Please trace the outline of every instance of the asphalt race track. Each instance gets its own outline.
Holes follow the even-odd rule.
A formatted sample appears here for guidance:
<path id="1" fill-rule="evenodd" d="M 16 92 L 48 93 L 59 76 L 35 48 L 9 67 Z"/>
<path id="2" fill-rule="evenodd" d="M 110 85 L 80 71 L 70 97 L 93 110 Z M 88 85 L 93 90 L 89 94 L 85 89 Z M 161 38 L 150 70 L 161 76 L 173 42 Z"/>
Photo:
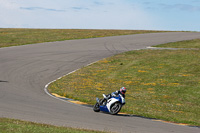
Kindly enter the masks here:
<path id="1" fill-rule="evenodd" d="M 75 127 L 98 130 L 118 132 L 145 133 L 169 133 L 173 132 L 178 133 L 195 133 L 200 132 L 200 128 L 172 124 L 139 117 L 118 115 L 115 116 L 103 113 L 95 113 L 91 108 L 62 101 L 51 97 L 45 93 L 44 88 L 46 84 L 55 79 L 72 71 L 87 65 L 88 64 L 109 56 L 126 51 L 139 49 L 143 49 L 149 46 L 170 42 L 192 39 L 196 38 L 200 38 L 200 33 L 184 32 L 173 32 L 169 33 L 156 33 L 135 35 L 131 35 L 112 37 L 108 37 L 91 39 L 73 40 L 57 42 L 44 43 L 19 46 L 4 48 L 0 48 L 0 117 L 12 118 L 36 122 L 62 126 Z"/>

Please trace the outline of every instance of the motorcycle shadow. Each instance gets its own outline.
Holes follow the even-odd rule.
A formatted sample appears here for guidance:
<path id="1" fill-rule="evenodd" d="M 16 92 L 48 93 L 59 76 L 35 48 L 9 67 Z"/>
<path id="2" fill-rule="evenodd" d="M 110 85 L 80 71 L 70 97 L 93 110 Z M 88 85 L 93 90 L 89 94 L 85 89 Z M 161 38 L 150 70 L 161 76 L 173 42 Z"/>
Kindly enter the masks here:
<path id="1" fill-rule="evenodd" d="M 124 117 L 133 117 L 137 118 L 135 117 L 140 118 L 152 120 L 158 120 L 154 118 L 143 117 L 145 116 L 134 115 L 130 114 L 119 113 L 115 116 Z"/>
<path id="2" fill-rule="evenodd" d="M 135 117 L 140 118 L 152 120 L 158 120 L 154 118 L 150 118 L 142 116 L 129 114 L 121 113 L 120 112 L 117 114 L 112 116 L 125 117 L 133 117 L 137 118 Z M 101 113 L 111 115 L 109 112 L 105 112 L 101 111 Z"/>

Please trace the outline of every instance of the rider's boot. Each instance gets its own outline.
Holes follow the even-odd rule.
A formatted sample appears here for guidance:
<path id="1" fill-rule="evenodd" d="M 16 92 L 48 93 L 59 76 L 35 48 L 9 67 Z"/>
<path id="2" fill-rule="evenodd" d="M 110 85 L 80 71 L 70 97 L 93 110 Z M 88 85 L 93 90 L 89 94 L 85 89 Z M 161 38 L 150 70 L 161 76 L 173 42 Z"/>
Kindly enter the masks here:
<path id="1" fill-rule="evenodd" d="M 103 94 L 104 99 L 102 100 L 102 104 L 105 105 L 107 104 L 107 100 L 112 96 L 109 94 L 107 95 Z"/>
<path id="2" fill-rule="evenodd" d="M 110 94 L 107 95 L 103 94 L 104 99 L 108 100 L 111 96 Z"/>

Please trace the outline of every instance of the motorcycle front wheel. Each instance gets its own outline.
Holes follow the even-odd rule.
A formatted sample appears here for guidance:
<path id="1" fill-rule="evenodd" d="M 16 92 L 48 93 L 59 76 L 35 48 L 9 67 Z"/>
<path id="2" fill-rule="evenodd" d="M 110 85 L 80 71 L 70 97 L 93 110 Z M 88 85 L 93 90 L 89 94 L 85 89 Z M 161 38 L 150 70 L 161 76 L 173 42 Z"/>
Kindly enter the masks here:
<path id="1" fill-rule="evenodd" d="M 100 106 L 98 102 L 93 106 L 93 110 L 96 112 L 99 112 L 100 110 Z"/>
<path id="2" fill-rule="evenodd" d="M 110 111 L 110 114 L 115 115 L 116 114 L 121 110 L 122 104 L 117 102 L 118 103 L 113 103 L 115 104 L 111 105 Z"/>

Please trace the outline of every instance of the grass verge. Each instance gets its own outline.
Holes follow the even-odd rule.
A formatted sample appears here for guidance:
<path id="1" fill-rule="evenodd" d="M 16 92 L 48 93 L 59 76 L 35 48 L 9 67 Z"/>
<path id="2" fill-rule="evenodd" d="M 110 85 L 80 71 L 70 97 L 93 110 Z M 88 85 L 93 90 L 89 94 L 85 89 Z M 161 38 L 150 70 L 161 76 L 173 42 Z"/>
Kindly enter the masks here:
<path id="1" fill-rule="evenodd" d="M 200 39 L 195 39 L 191 40 L 188 40 L 176 42 L 163 44 L 154 46 L 155 47 L 171 48 L 195 48 L 200 49 Z"/>
<path id="2" fill-rule="evenodd" d="M 77 129 L 63 127 L 59 127 L 43 124 L 39 124 L 31 122 L 27 122 L 19 120 L 10 119 L 6 118 L 0 118 L 0 129 L 1 133 L 33 133 L 104 133 L 106 132 L 95 131 L 91 130 Z"/>
<path id="3" fill-rule="evenodd" d="M 120 35 L 137 34 L 148 33 L 163 32 L 167 32 L 165 31 L 159 31 L 139 30 L 96 30 L 76 29 L 14 29 L 0 28 L 0 47 L 5 47 L 22 45 L 29 44 L 39 43 L 46 42 L 60 41 L 67 40 L 79 39 L 94 38 L 98 37 L 115 36 Z"/>
<path id="4" fill-rule="evenodd" d="M 62 96 L 74 99 L 94 105 L 96 97 L 102 97 L 102 93 L 108 94 L 118 89 L 123 86 L 127 87 L 126 104 L 121 111 L 131 114 L 153 118 L 162 119 L 168 121 L 193 125 L 200 126 L 200 116 L 199 112 L 200 108 L 200 69 L 199 65 L 200 59 L 200 54 L 199 50 L 141 50 L 137 51 L 132 51 L 113 56 L 81 69 L 52 83 L 48 88 L 51 93 L 56 93 Z M 193 41 L 188 41 L 189 45 L 193 47 Z"/>

